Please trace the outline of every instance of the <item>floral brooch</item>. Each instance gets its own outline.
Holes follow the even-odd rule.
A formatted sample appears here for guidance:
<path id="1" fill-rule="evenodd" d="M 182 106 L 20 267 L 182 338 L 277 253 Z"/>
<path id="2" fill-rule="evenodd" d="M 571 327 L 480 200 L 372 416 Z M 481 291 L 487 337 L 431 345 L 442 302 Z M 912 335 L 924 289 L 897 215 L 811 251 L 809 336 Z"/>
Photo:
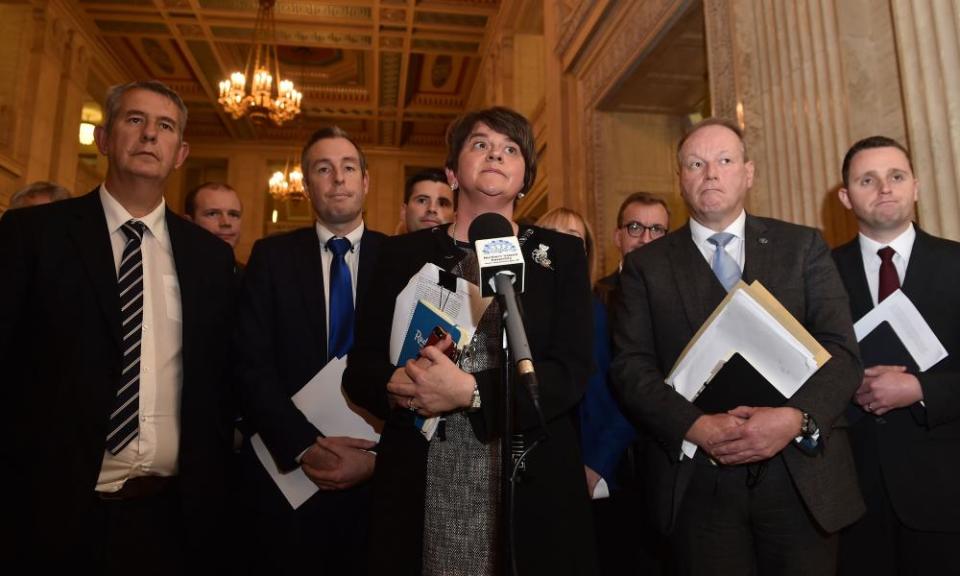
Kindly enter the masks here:
<path id="1" fill-rule="evenodd" d="M 549 246 L 541 243 L 538 248 L 537 248 L 532 251 L 532 259 L 538 264 L 548 269 L 553 270 L 552 264 L 548 254 Z"/>

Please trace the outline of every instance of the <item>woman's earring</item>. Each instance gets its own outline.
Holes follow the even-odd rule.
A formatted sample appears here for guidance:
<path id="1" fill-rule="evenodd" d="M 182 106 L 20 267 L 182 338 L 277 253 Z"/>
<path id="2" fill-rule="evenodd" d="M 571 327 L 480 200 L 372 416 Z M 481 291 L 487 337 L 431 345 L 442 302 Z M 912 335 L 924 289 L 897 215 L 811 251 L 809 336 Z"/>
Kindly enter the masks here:
<path id="1" fill-rule="evenodd" d="M 520 199 L 524 198 L 526 194 L 524 192 L 520 192 L 519 194 L 518 192 L 518 198 Z"/>

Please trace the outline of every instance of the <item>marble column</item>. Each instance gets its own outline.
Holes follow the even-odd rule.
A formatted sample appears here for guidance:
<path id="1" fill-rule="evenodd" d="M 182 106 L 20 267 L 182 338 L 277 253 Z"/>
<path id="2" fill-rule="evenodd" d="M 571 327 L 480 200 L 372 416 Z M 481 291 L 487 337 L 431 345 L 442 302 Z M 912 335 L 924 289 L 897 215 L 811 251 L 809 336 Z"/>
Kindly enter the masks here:
<path id="1" fill-rule="evenodd" d="M 58 103 L 56 132 L 50 155 L 52 162 L 50 173 L 50 179 L 70 189 L 76 181 L 79 145 L 78 132 L 84 100 L 86 96 L 86 86 L 89 61 L 87 49 L 79 33 L 72 31 L 69 35 L 69 40 L 61 82 Z M 76 196 L 86 191 L 74 190 Z"/>
<path id="2" fill-rule="evenodd" d="M 34 39 L 31 58 L 30 72 L 26 77 L 33 94 L 23 116 L 29 137 L 25 140 L 27 152 L 25 156 L 26 162 L 23 178 L 24 183 L 50 179 L 53 162 L 51 146 L 58 132 L 57 113 L 59 102 L 63 63 L 68 37 L 68 31 L 63 21 L 44 9 L 34 9 Z"/>
<path id="3" fill-rule="evenodd" d="M 753 212 L 824 229 L 827 239 L 835 243 L 853 235 L 847 215 L 836 208 L 835 193 L 839 180 L 839 162 L 848 143 L 849 128 L 835 3 L 831 0 L 796 0 L 789 2 L 762 0 L 704 0 L 710 71 L 711 95 L 715 114 L 737 121 L 745 131 L 749 154 L 757 166 L 755 183 L 747 207 Z"/>
<path id="4" fill-rule="evenodd" d="M 902 86 L 910 148 L 921 187 L 921 196 L 918 206 L 920 224 L 929 232 L 960 241 L 960 0 L 891 0 L 897 50 L 903 82 Z"/>

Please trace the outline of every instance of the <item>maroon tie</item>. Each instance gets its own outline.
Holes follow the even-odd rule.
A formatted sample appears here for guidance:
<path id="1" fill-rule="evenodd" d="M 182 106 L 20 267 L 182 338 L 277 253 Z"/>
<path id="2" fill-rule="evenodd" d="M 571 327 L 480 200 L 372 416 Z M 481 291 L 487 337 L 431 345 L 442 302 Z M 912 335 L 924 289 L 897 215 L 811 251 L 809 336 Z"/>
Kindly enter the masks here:
<path id="1" fill-rule="evenodd" d="M 895 291 L 900 288 L 900 282 L 898 274 L 892 260 L 893 256 L 896 252 L 893 248 L 886 246 L 877 251 L 878 255 L 881 259 L 879 274 L 878 303 L 883 301 L 884 299 Z"/>

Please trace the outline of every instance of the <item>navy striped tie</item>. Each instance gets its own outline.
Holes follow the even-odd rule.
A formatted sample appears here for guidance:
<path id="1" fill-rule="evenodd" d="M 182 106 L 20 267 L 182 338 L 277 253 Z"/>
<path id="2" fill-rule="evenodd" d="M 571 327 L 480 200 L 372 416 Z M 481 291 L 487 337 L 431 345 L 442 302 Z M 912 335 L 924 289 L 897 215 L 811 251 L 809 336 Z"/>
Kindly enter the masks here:
<path id="1" fill-rule="evenodd" d="M 142 222 L 131 220 L 122 225 L 122 229 L 127 238 L 118 272 L 118 287 L 120 296 L 122 347 L 123 353 L 121 378 L 116 393 L 110 418 L 109 432 L 106 441 L 106 447 L 111 454 L 116 455 L 138 435 L 139 384 L 141 351 L 141 334 L 144 300 L 143 268 L 141 246 L 145 226 Z"/>

